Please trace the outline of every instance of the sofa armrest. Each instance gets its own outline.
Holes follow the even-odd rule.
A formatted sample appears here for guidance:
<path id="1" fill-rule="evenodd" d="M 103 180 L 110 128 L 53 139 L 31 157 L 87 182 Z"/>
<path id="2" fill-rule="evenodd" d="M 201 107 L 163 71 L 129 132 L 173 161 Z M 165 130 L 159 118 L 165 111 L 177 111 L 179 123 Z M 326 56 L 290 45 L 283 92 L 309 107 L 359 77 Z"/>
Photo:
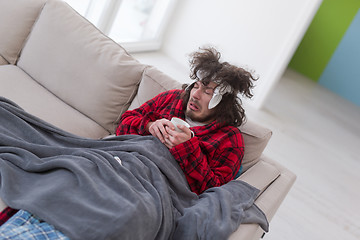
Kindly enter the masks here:
<path id="1" fill-rule="evenodd" d="M 261 191 L 255 203 L 265 214 L 270 222 L 273 217 L 294 183 L 296 179 L 296 175 L 292 172 L 278 163 L 262 155 L 261 160 L 238 178 L 256 187 Z M 263 231 L 258 224 L 243 224 L 228 238 L 231 240 L 252 240 L 259 239 L 263 235 Z"/>
<path id="2" fill-rule="evenodd" d="M 280 170 L 271 164 L 263 160 L 263 158 L 260 158 L 260 159 L 257 163 L 242 174 L 238 179 L 246 182 L 260 190 L 259 196 L 263 193 L 268 186 L 278 178 L 281 174 Z"/>

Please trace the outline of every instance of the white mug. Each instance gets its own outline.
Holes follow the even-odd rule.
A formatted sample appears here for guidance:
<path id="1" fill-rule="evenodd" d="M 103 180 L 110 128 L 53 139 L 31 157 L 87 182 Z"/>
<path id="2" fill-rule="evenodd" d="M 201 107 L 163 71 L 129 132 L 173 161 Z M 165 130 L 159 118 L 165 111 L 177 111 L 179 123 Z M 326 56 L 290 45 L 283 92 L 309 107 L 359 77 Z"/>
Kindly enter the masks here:
<path id="1" fill-rule="evenodd" d="M 175 117 L 174 116 L 171 120 L 171 121 L 174 125 L 175 126 L 175 130 L 178 132 L 183 132 L 176 126 L 179 125 L 183 125 L 187 127 L 188 128 L 190 128 L 190 125 L 185 121 L 179 118 Z"/>

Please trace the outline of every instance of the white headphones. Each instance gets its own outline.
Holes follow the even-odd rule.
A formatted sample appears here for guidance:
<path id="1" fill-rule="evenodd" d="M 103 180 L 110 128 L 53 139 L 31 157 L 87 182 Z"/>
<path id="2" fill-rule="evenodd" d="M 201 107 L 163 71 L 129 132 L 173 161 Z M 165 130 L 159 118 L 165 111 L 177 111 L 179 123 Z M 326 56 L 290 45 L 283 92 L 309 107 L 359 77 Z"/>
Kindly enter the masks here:
<path id="1" fill-rule="evenodd" d="M 224 94 L 229 93 L 232 91 L 232 87 L 230 85 L 226 85 L 224 88 L 224 84 L 219 84 L 215 89 L 212 98 L 209 102 L 208 108 L 211 109 L 217 106 L 221 101 Z"/>

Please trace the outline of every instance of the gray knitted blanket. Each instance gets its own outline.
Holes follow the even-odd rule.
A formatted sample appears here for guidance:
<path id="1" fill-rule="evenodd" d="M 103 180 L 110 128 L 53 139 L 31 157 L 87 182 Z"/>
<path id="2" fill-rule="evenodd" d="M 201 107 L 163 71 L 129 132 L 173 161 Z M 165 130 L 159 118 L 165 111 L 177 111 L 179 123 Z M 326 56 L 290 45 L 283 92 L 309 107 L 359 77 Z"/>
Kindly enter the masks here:
<path id="1" fill-rule="evenodd" d="M 198 196 L 190 191 L 184 175 L 169 151 L 162 143 L 152 136 L 138 136 L 132 135 L 115 137 L 104 140 L 95 140 L 78 137 L 61 130 L 29 114 L 7 99 L 0 97 L 0 196 L 8 206 L 17 209 L 24 209 L 53 225 L 71 239 L 87 240 L 98 239 L 226 239 L 242 223 L 258 223 L 264 230 L 268 231 L 268 223 L 264 214 L 253 202 L 259 191 L 242 181 L 233 181 L 220 187 L 210 189 Z"/>

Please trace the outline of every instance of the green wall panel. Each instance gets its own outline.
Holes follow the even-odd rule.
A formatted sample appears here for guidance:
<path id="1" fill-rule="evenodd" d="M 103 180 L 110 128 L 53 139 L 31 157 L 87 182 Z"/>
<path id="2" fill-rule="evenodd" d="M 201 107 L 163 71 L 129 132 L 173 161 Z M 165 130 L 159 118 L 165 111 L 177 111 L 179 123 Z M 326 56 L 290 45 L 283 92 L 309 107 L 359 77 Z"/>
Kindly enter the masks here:
<path id="1" fill-rule="evenodd" d="M 293 69 L 315 81 L 318 81 L 320 77 L 331 57 L 357 12 L 360 6 L 360 0 L 323 0 L 321 5 L 313 20 L 304 36 L 289 65 Z"/>

